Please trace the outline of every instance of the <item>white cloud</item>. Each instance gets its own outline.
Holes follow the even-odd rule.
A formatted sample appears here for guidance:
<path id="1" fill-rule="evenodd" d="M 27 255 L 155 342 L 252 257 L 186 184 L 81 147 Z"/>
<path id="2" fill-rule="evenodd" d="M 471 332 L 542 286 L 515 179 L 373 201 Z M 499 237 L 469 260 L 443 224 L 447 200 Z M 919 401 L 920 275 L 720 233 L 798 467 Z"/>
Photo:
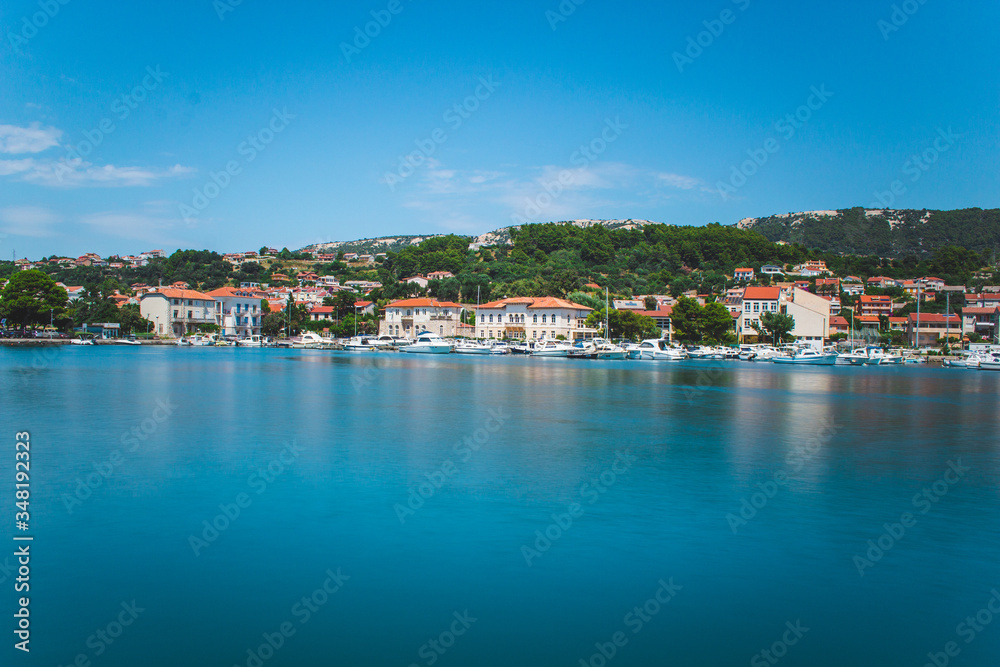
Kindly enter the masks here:
<path id="1" fill-rule="evenodd" d="M 38 237 L 44 237 L 53 235 L 51 227 L 61 219 L 47 208 L 31 206 L 22 206 L 20 207 L 8 207 L 0 210 L 0 222 L 3 226 L 2 230 L 6 233 L 19 236 Z"/>
<path id="2" fill-rule="evenodd" d="M 178 221 L 156 217 L 142 213 L 107 211 L 84 216 L 79 220 L 84 224 L 90 226 L 94 232 L 122 239 L 138 240 L 151 243 L 178 244 L 171 234 Z"/>
<path id="3" fill-rule="evenodd" d="M 133 166 L 97 165 L 77 159 L 47 160 L 38 160 L 30 158 L 21 160 L 0 160 L 0 175 L 20 174 L 20 180 L 38 185 L 50 187 L 143 187 L 150 186 L 160 180 L 182 176 L 195 172 L 193 168 L 178 165 L 165 169 L 155 169 Z"/>
<path id="4" fill-rule="evenodd" d="M 0 125 L 0 153 L 16 154 L 31 153 L 38 153 L 59 145 L 58 140 L 63 134 L 61 130 L 53 127 L 42 127 L 37 121 L 26 127 L 21 127 L 10 125 Z"/>
<path id="5" fill-rule="evenodd" d="M 692 190 L 700 185 L 700 180 L 691 177 L 678 174 L 668 173 L 660 173 L 655 176 L 661 183 L 674 188 L 684 190 Z"/>

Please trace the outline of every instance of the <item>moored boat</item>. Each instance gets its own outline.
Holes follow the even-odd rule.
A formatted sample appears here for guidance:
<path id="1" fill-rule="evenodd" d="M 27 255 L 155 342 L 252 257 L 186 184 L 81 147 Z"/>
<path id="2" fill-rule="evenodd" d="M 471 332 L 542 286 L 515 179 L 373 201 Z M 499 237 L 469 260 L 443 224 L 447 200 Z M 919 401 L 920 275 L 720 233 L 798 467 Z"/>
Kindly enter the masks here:
<path id="1" fill-rule="evenodd" d="M 416 341 L 412 344 L 401 348 L 399 351 L 414 354 L 449 354 L 452 350 L 452 345 L 436 334 L 427 331 L 418 334 Z"/>
<path id="2" fill-rule="evenodd" d="M 665 339 L 646 339 L 639 346 L 640 354 L 642 359 L 658 360 L 665 361 L 680 361 L 687 358 L 687 354 L 685 350 L 671 346 L 669 342 Z"/>
<path id="3" fill-rule="evenodd" d="M 772 359 L 773 363 L 784 364 L 819 365 L 834 365 L 837 360 L 837 355 L 832 353 L 823 353 L 811 348 L 805 348 L 797 350 L 794 354 L 788 356 L 777 356 Z"/>

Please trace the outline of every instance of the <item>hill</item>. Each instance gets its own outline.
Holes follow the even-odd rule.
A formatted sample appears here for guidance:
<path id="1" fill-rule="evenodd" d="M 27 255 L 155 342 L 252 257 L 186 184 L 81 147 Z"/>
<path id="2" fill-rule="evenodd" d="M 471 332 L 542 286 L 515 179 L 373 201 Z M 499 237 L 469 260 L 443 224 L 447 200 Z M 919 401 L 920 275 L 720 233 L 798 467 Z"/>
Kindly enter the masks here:
<path id="1" fill-rule="evenodd" d="M 818 211 L 782 214 L 761 218 L 748 218 L 737 223 L 738 228 L 756 231 L 772 242 L 796 243 L 812 249 L 841 254 L 876 255 L 883 257 L 928 256 L 947 246 L 960 246 L 981 254 L 991 254 L 1000 248 L 1000 209 L 965 209 L 948 211 L 926 210 L 888 210 L 853 208 L 835 211 Z"/>

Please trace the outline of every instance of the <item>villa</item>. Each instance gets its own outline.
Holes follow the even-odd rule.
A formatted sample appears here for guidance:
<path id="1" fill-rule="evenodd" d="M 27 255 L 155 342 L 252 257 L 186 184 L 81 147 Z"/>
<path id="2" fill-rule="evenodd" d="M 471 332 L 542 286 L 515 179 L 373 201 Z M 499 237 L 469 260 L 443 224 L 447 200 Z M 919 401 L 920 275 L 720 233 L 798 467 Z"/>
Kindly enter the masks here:
<path id="1" fill-rule="evenodd" d="M 597 330 L 586 326 L 586 319 L 593 309 L 556 297 L 515 297 L 492 302 L 479 306 L 476 333 L 477 339 L 506 338 L 528 340 L 548 340 L 562 338 L 573 341 L 592 338 L 597 335 Z"/>

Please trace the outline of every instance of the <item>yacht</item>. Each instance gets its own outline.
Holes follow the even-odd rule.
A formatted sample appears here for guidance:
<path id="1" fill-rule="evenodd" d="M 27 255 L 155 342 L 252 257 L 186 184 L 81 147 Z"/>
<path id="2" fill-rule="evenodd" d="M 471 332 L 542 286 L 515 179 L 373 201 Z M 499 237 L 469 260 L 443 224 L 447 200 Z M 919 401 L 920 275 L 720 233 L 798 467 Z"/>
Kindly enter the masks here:
<path id="1" fill-rule="evenodd" d="M 92 335 L 84 334 L 80 334 L 80 337 L 72 339 L 70 342 L 74 345 L 95 345 L 94 337 Z"/>
<path id="2" fill-rule="evenodd" d="M 292 347 L 298 349 L 320 349 L 326 346 L 327 341 L 318 334 L 313 332 L 305 332 L 298 337 L 292 339 Z"/>
<path id="3" fill-rule="evenodd" d="M 191 340 L 184 337 L 182 337 L 178 339 L 176 344 L 179 346 L 193 346 L 193 342 Z"/>
<path id="4" fill-rule="evenodd" d="M 898 364 L 902 364 L 903 360 L 903 356 L 899 354 L 895 354 L 891 352 L 887 352 L 877 347 L 869 348 L 869 359 L 872 360 L 878 359 L 880 364 L 893 365 Z"/>
<path id="5" fill-rule="evenodd" d="M 625 349 L 626 359 L 641 359 L 641 350 L 640 345 L 633 342 L 628 342 L 623 345 L 624 351 Z"/>
<path id="6" fill-rule="evenodd" d="M 954 360 L 946 359 L 943 361 L 943 365 L 948 367 L 965 368 L 978 368 L 982 362 L 991 360 L 991 357 L 977 353 L 972 353 L 964 352 L 962 358 Z"/>
<path id="7" fill-rule="evenodd" d="M 725 353 L 716 348 L 704 346 L 699 346 L 687 351 L 688 357 L 693 360 L 720 360 L 725 359 Z"/>
<path id="8" fill-rule="evenodd" d="M 547 340 L 537 342 L 528 354 L 533 356 L 546 357 L 568 357 L 574 351 L 574 347 L 562 341 Z"/>
<path id="9" fill-rule="evenodd" d="M 984 356 L 979 363 L 978 368 L 979 370 L 996 371 L 1000 371 L 1000 355 L 995 354 L 987 356 Z"/>
<path id="10" fill-rule="evenodd" d="M 260 335 L 252 335 L 237 341 L 237 346 L 251 348 L 259 348 L 263 347 L 263 337 Z"/>
<path id="11" fill-rule="evenodd" d="M 378 340 L 365 336 L 356 336 L 349 339 L 347 343 L 345 343 L 344 348 L 345 351 L 359 352 L 360 351 L 375 351 L 384 346 L 379 344 Z"/>
<path id="12" fill-rule="evenodd" d="M 837 362 L 838 355 L 834 353 L 824 353 L 811 348 L 802 348 L 795 351 L 791 356 L 777 356 L 772 359 L 773 363 L 788 364 L 819 365 L 833 365 Z"/>
<path id="13" fill-rule="evenodd" d="M 490 354 L 495 355 L 503 355 L 510 354 L 511 350 L 509 346 L 505 343 L 500 341 L 495 341 L 490 348 Z"/>
<path id="14" fill-rule="evenodd" d="M 459 354 L 482 355 L 487 355 L 492 353 L 492 345 L 486 342 L 478 341 L 462 340 L 455 344 L 454 352 Z"/>
<path id="15" fill-rule="evenodd" d="M 878 365 L 882 360 L 872 360 L 867 349 L 863 348 L 858 348 L 849 352 L 842 353 L 838 355 L 838 361 L 852 365 Z"/>
<path id="16" fill-rule="evenodd" d="M 590 342 L 594 347 L 595 358 L 599 359 L 622 360 L 626 359 L 626 352 L 624 348 L 609 341 L 601 338 L 595 338 Z"/>
<path id="17" fill-rule="evenodd" d="M 672 347 L 666 339 L 649 339 L 643 341 L 638 347 L 640 351 L 640 358 L 645 359 L 669 361 L 679 361 L 687 358 L 687 353 L 681 348 Z"/>
<path id="18" fill-rule="evenodd" d="M 438 354 L 449 354 L 452 350 L 452 345 L 436 334 L 427 331 L 418 334 L 416 341 L 413 344 L 400 348 L 400 352 L 411 353 Z"/>

